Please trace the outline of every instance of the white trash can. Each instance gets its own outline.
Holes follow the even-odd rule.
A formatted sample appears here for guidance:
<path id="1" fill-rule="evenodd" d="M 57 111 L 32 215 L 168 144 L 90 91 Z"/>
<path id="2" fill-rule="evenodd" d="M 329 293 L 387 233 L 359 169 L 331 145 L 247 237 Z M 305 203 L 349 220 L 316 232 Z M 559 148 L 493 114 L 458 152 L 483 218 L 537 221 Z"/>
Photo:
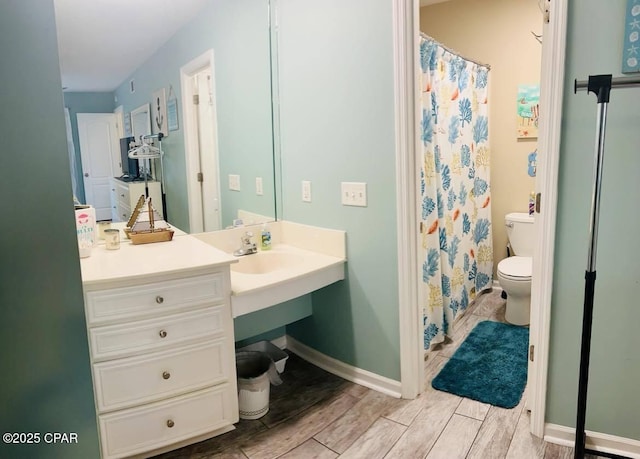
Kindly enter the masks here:
<path id="1" fill-rule="evenodd" d="M 265 415 L 269 409 L 269 404 L 270 384 L 278 385 L 282 382 L 275 367 L 274 363 L 270 356 L 262 352 L 246 351 L 246 352 L 236 352 L 236 362 L 238 390 L 239 418 L 244 419 L 257 419 Z"/>
<path id="2" fill-rule="evenodd" d="M 276 369 L 279 373 L 283 373 L 285 368 L 286 362 L 288 358 L 288 354 L 284 351 L 279 348 L 269 341 L 263 340 L 254 343 L 250 345 L 237 349 L 237 352 L 250 351 L 254 351 L 263 352 L 269 355 L 275 363 Z"/>

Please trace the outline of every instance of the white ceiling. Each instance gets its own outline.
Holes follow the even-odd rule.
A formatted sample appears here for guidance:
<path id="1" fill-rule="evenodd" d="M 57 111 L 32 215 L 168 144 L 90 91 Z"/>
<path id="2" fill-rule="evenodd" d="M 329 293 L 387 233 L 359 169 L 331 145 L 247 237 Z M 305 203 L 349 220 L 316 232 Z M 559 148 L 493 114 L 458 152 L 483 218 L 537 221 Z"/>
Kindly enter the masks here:
<path id="1" fill-rule="evenodd" d="M 197 15 L 207 4 L 210 0 L 54 0 L 62 82 L 62 86 L 68 91 L 82 92 L 93 91 L 112 91 L 184 25 Z M 425 6 L 450 0 L 420 0 L 420 6 Z"/>
<path id="2" fill-rule="evenodd" d="M 210 0 L 54 0 L 62 81 L 62 87 L 69 91 L 112 91 L 184 25 L 201 11 Z"/>

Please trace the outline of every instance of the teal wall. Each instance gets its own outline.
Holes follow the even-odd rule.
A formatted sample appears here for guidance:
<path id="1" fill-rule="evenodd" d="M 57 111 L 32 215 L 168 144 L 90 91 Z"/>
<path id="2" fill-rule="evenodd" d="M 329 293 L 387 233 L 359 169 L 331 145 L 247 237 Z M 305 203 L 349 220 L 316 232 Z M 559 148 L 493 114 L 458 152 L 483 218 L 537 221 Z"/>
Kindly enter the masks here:
<path id="1" fill-rule="evenodd" d="M 387 1 L 322 2 L 281 0 L 282 163 L 285 219 L 348 231 L 348 278 L 312 295 L 313 316 L 286 327 L 287 334 L 339 360 L 399 380 L 399 353 L 396 250 L 391 4 Z M 2 431 L 77 431 L 81 444 L 68 447 L 41 445 L 22 448 L 0 444 L 1 457 L 98 457 L 98 446 L 71 200 L 71 189 L 59 77 L 52 0 L 27 0 L 0 3 L 0 59 L 11 64 L 0 66 L 0 81 L 11 90 L 1 92 L 3 147 L 0 187 L 2 221 L 22 223 L 5 225 L 0 240 L 0 364 L 7 377 L 0 378 L 0 425 Z M 598 73 L 619 73 L 625 0 L 614 0 L 604 9 L 597 0 L 571 1 L 570 6 L 559 186 L 559 198 L 547 410 L 547 422 L 574 426 L 582 295 L 574 286 L 584 284 L 595 118 L 595 97 L 583 93 L 572 95 L 572 79 Z M 640 219 L 635 209 L 640 191 L 637 169 L 640 139 L 637 89 L 613 91 L 610 107 L 603 190 L 587 429 L 640 440 L 637 421 L 640 404 L 637 393 L 640 370 L 637 295 L 640 273 L 635 232 Z M 339 202 L 339 181 L 367 181 L 369 208 L 342 207 Z M 300 202 L 300 180 L 312 180 L 313 203 Z M 149 87 L 145 96 L 160 86 L 180 86 L 177 69 L 169 77 Z M 174 156 L 172 173 L 182 177 L 185 163 Z M 167 145 L 182 145 L 181 133 L 172 133 Z M 180 65 L 201 52 L 194 50 Z M 126 112 L 143 101 L 132 101 Z"/>
<path id="2" fill-rule="evenodd" d="M 264 340 L 271 341 L 280 338 L 284 337 L 286 334 L 286 327 L 282 326 L 257 335 L 255 335 L 245 339 L 236 340 L 235 344 L 235 348 L 238 349 L 256 342 Z"/>
<path id="3" fill-rule="evenodd" d="M 73 432 L 78 434 L 79 445 L 40 444 L 19 446 L 0 443 L 0 457 L 92 458 L 99 457 L 94 404 L 91 379 L 73 206 L 53 6 L 53 0 L 22 0 L 0 2 L 0 81 L 4 89 L 0 93 L 0 123 L 3 143 L 0 164 L 0 213 L 3 223 L 0 238 L 0 398 L 0 432 Z"/>
<path id="4" fill-rule="evenodd" d="M 551 322 L 551 340 L 547 406 L 547 422 L 575 427 L 575 421 L 583 295 L 579 286 L 583 285 L 586 266 L 595 133 L 596 97 L 585 93 L 573 94 L 573 78 L 585 79 L 590 74 L 609 73 L 620 74 L 626 0 L 609 1 L 605 9 L 599 0 L 569 1 L 569 15 L 562 137 L 560 160 L 554 279 Z M 640 134 L 640 89 L 615 89 L 611 96 L 607 127 L 598 246 L 597 271 L 591 364 L 586 427 L 590 430 L 640 440 L 638 388 L 640 384 L 640 334 L 636 331 L 640 320 L 638 301 L 640 269 L 637 237 L 640 215 L 637 211 L 640 183 L 638 179 Z"/>
<path id="5" fill-rule="evenodd" d="M 312 302 L 311 295 L 305 295 L 289 301 L 275 305 L 271 307 L 234 318 L 234 335 L 236 341 L 240 341 L 250 339 L 257 341 L 268 338 L 260 336 L 260 334 L 281 332 L 276 337 L 284 335 L 286 328 L 283 328 L 288 324 L 297 321 L 312 314 Z"/>
<path id="6" fill-rule="evenodd" d="M 170 85 L 178 101 L 179 130 L 169 132 L 169 136 L 164 140 L 167 204 L 169 219 L 175 226 L 188 231 L 189 227 L 186 176 L 186 164 L 184 154 L 184 116 L 181 97 L 180 68 L 209 49 L 214 50 L 218 127 L 218 143 L 220 164 L 222 215 L 223 226 L 231 225 L 238 207 L 264 215 L 275 216 L 272 142 L 270 59 L 269 43 L 268 0 L 212 0 L 207 8 L 175 35 L 116 89 L 117 105 L 123 104 L 125 114 L 145 103 L 151 103 L 153 92 L 164 87 L 168 99 Z M 228 191 L 227 175 L 240 174 L 242 191 Z M 255 176 L 263 177 L 264 196 L 257 196 L 255 192 Z M 135 79 L 135 92 L 130 94 L 129 81 Z"/>
<path id="7" fill-rule="evenodd" d="M 392 2 L 385 0 L 364 0 L 342 1 L 280 0 L 278 4 L 281 147 L 283 184 L 283 218 L 300 223 L 347 230 L 347 278 L 312 294 L 313 316 L 288 326 L 286 332 L 307 345 L 341 361 L 392 379 L 400 379 L 396 222 L 393 58 L 392 49 Z M 340 202 L 340 181 L 360 181 L 368 183 L 368 207 L 345 207 Z M 301 180 L 312 181 L 312 203 L 304 203 L 301 199 Z"/>
<path id="8" fill-rule="evenodd" d="M 85 195 L 81 165 L 82 165 L 76 115 L 79 113 L 111 113 L 115 109 L 113 92 L 66 92 L 63 94 L 64 102 L 64 106 L 69 109 L 70 119 L 75 152 L 76 164 L 76 178 L 78 193 L 78 198 L 83 204 L 85 201 Z"/>

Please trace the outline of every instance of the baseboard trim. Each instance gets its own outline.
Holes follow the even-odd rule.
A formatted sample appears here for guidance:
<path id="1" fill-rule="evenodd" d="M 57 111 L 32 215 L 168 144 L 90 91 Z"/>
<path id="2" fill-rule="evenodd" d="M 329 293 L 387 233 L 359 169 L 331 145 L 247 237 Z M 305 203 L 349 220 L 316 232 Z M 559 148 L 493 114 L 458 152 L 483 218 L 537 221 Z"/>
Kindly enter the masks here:
<path id="1" fill-rule="evenodd" d="M 503 290 L 498 280 L 496 279 L 494 279 L 492 283 L 492 288 L 496 290 Z"/>
<path id="2" fill-rule="evenodd" d="M 597 432 L 586 431 L 586 447 L 589 449 L 625 456 L 636 459 L 640 459 L 640 441 Z M 548 442 L 566 446 L 573 447 L 575 442 L 575 428 L 568 427 L 554 424 L 545 423 L 545 431 L 544 440 Z"/>
<path id="3" fill-rule="evenodd" d="M 402 387 L 400 382 L 379 375 L 347 364 L 326 355 L 305 345 L 288 335 L 286 337 L 286 345 L 289 350 L 305 360 L 331 373 L 349 381 L 359 384 L 374 390 L 396 398 L 400 398 Z"/>

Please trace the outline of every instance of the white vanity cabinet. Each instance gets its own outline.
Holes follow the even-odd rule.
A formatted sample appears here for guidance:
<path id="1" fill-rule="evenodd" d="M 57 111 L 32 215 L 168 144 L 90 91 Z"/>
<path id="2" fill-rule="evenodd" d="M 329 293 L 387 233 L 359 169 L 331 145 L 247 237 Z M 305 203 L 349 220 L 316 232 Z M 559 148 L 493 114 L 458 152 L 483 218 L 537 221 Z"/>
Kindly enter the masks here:
<path id="1" fill-rule="evenodd" d="M 229 431 L 238 420 L 238 413 L 233 326 L 230 304 L 230 280 L 228 263 L 205 264 L 209 247 L 189 235 L 174 238 L 171 242 L 135 246 L 124 243 L 120 251 L 107 251 L 99 246 L 92 251 L 92 256 L 81 261 L 83 272 L 85 307 L 97 417 L 103 459 L 155 454 L 208 438 Z M 209 253 L 212 261 L 226 260 L 227 254 L 217 251 Z M 120 270 L 111 268 L 126 260 L 130 262 Z M 190 255 L 195 257 L 195 266 L 189 266 Z"/>
<path id="2" fill-rule="evenodd" d="M 145 181 L 125 182 L 117 178 L 110 178 L 110 192 L 112 221 L 116 222 L 121 221 L 128 221 L 137 202 L 141 195 L 145 195 Z M 151 197 L 153 205 L 157 212 L 164 218 L 163 214 L 162 205 L 161 184 L 157 181 L 148 181 L 147 184 L 149 192 L 149 197 Z"/>

